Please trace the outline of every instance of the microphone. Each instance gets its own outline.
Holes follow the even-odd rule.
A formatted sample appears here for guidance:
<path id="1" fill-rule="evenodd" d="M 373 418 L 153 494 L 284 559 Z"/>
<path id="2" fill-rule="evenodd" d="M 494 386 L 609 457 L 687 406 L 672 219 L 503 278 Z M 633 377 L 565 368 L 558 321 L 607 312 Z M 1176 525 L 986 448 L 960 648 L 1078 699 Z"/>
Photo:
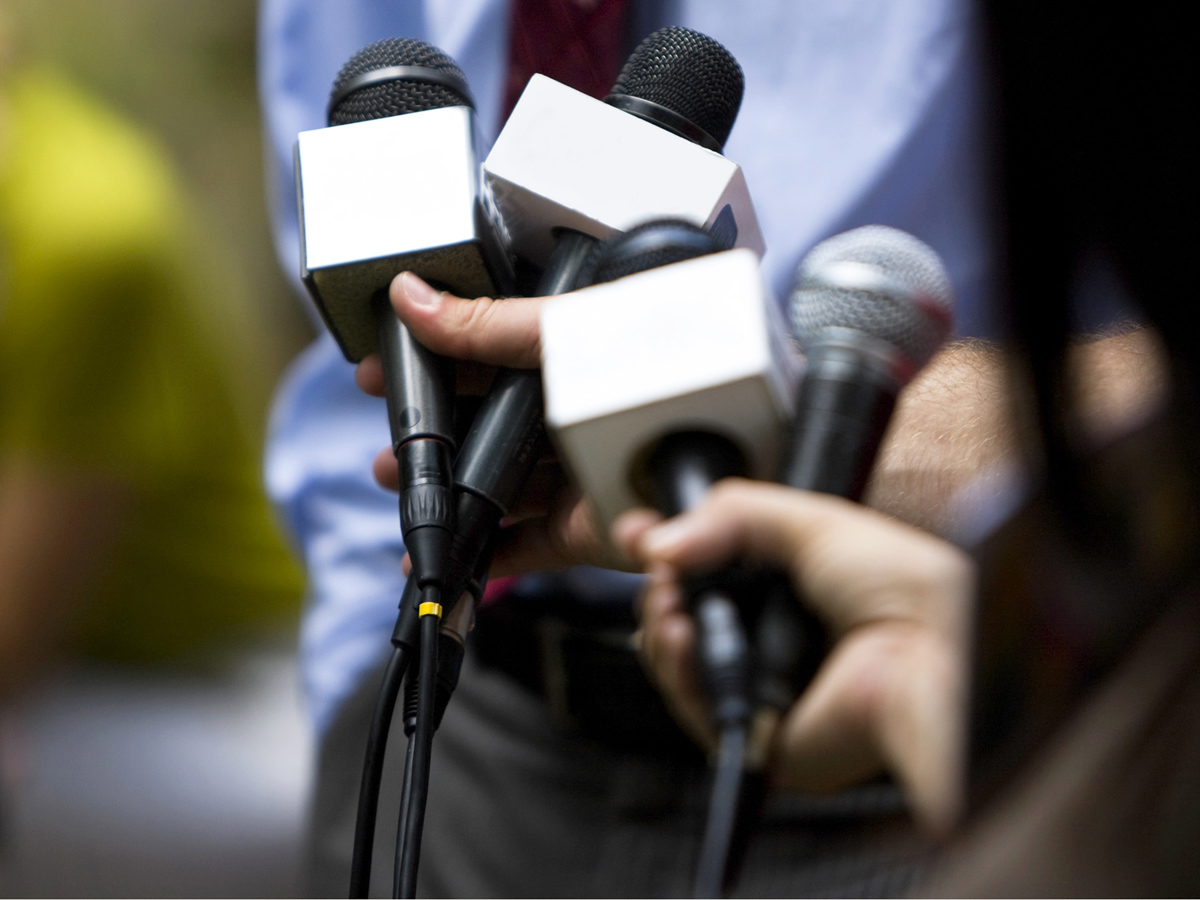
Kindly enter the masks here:
<path id="1" fill-rule="evenodd" d="M 632 54 L 604 102 L 537 74 L 531 79 L 483 164 L 486 178 L 510 232 L 514 252 L 536 264 L 545 266 L 561 229 L 572 229 L 602 241 L 652 218 L 673 217 L 706 227 L 725 248 L 748 247 L 761 256 L 765 247 L 742 169 L 719 153 L 736 119 L 745 83 L 741 68 L 725 48 L 709 37 L 686 28 L 668 27 L 649 35 Z"/>
<path id="2" fill-rule="evenodd" d="M 772 362 L 769 318 L 763 312 L 775 308 L 753 257 L 740 249 L 719 254 L 717 240 L 686 223 L 662 222 L 611 240 L 600 248 L 597 277 L 627 275 L 607 288 L 626 292 L 631 303 L 675 313 L 647 330 L 650 338 L 631 354 L 622 347 L 622 369 L 631 376 L 632 392 L 611 392 L 611 378 L 591 376 L 595 398 L 616 399 L 619 407 L 599 419 L 600 434 L 635 433 L 643 446 L 632 454 L 617 454 L 622 473 L 634 489 L 667 517 L 695 507 L 714 483 L 726 477 L 748 474 L 748 455 L 755 443 L 739 443 L 721 413 L 733 417 L 748 408 L 771 412 L 770 391 L 745 389 L 763 385 L 762 363 Z M 697 624 L 697 659 L 720 734 L 708 814 L 694 886 L 694 896 L 718 896 L 734 841 L 753 706 L 751 653 L 735 595 L 721 576 L 689 580 L 685 587 Z M 599 286 L 548 305 L 542 322 L 569 343 L 572 329 L 555 326 L 555 312 L 583 310 L 602 308 Z M 696 366 L 679 365 L 672 348 L 697 349 Z M 738 378 L 750 357 L 756 360 L 759 378 Z M 744 390 L 722 397 L 730 380 Z M 677 404 L 680 391 L 693 403 L 687 410 Z M 661 262 L 673 263 L 641 274 L 629 274 Z M 710 288 L 717 303 L 705 302 L 704 289 Z M 562 370 L 546 368 L 548 384 Z M 589 397 L 581 381 L 566 388 L 583 388 L 585 408 Z M 719 277 L 742 274 L 742 284 Z M 570 456 L 574 468 L 579 468 L 580 452 Z M 575 445 L 588 458 L 587 443 Z M 638 443 L 626 440 L 626 452 Z M 740 335 L 736 325 L 749 324 Z"/>
<path id="3" fill-rule="evenodd" d="M 621 512 L 648 503 L 669 514 L 691 506 L 691 501 L 664 504 L 648 463 L 668 435 L 703 432 L 730 444 L 743 474 L 765 480 L 778 472 L 801 364 L 775 297 L 765 282 L 754 252 L 744 249 L 721 251 L 716 239 L 695 226 L 679 221 L 649 223 L 601 246 L 595 286 L 545 303 L 541 323 L 547 430 L 577 485 L 590 497 L 604 535 Z"/>
<path id="4" fill-rule="evenodd" d="M 761 251 L 761 240 L 740 169 L 715 152 L 541 76 L 534 76 L 485 162 L 484 173 L 506 223 L 516 253 L 536 263 L 548 259 L 536 292 L 546 297 L 579 288 L 598 237 L 625 230 L 652 216 L 675 211 L 658 207 L 668 196 L 645 189 L 646 182 L 678 182 L 680 160 L 702 157 L 711 170 L 725 173 L 721 195 L 707 197 L 708 209 L 701 217 L 694 202 L 687 210 L 703 220 L 720 218 L 721 210 L 711 207 L 723 196 L 731 211 L 725 215 L 727 239 L 756 242 Z M 501 369 L 476 417 L 455 465 L 455 528 L 446 593 L 448 605 L 459 600 L 498 526 L 535 464 L 544 439 L 542 376 L 537 370 Z M 668 28 L 652 34 L 633 52 L 613 90 L 618 97 L 658 85 L 650 101 L 685 118 L 685 112 L 705 117 L 696 129 L 726 137 L 735 119 L 742 91 L 741 67 L 716 41 L 686 29 Z M 692 93 L 725 98 L 725 103 L 696 104 L 686 98 Z M 722 65 L 693 70 L 697 47 L 705 60 L 720 59 Z M 679 203 L 694 187 L 683 182 L 671 202 Z M 733 211 L 735 200 L 743 212 L 740 220 Z M 572 161 L 569 153 L 584 152 Z"/>
<path id="5" fill-rule="evenodd" d="M 332 87 L 327 128 L 300 133 L 295 151 L 302 244 L 302 277 L 344 355 L 353 362 L 378 349 L 383 363 L 390 430 L 401 479 L 400 514 L 403 536 L 413 564 L 412 578 L 424 590 L 441 588 L 452 529 L 452 460 L 455 452 L 453 363 L 419 345 L 393 313 L 386 293 L 393 277 L 405 269 L 469 297 L 509 289 L 513 274 L 501 231 L 478 177 L 475 112 L 464 74 L 450 57 L 423 41 L 402 38 L 382 40 L 360 50 L 342 67 Z"/>
<path id="6" fill-rule="evenodd" d="M 354 363 L 378 349 L 383 364 L 389 424 L 401 478 L 400 525 L 413 564 L 392 641 L 394 648 L 374 711 L 361 779 L 351 870 L 350 896 L 367 896 L 380 785 L 393 708 L 411 656 L 419 652 L 422 662 L 419 741 L 414 755 L 427 762 L 431 732 L 428 720 L 437 686 L 430 672 L 439 659 L 439 597 L 452 530 L 452 460 L 455 448 L 453 363 L 432 353 L 416 341 L 394 314 L 386 293 L 394 276 L 407 269 L 467 297 L 508 291 L 514 277 L 500 226 L 479 178 L 475 115 L 465 76 L 450 57 L 424 41 L 390 38 L 361 49 L 343 66 L 332 87 L 327 128 L 300 133 L 295 152 L 301 245 L 301 277 L 345 358 Z M 447 666 L 456 658 L 452 647 L 441 656 Z M 411 590 L 428 601 L 419 607 Z"/>
<path id="7" fill-rule="evenodd" d="M 800 262 L 790 308 L 794 336 L 805 351 L 808 365 L 797 402 L 796 419 L 782 481 L 790 486 L 860 500 L 900 391 L 930 359 L 952 329 L 954 298 L 950 281 L 938 254 L 914 236 L 888 226 L 868 225 L 822 241 Z"/>
<path id="8" fill-rule="evenodd" d="M 793 334 L 806 353 L 807 369 L 796 403 L 796 414 L 779 480 L 790 487 L 827 493 L 860 502 L 900 391 L 934 354 L 952 329 L 954 299 L 950 279 L 936 251 L 913 236 L 892 227 L 869 225 L 834 236 L 815 246 L 799 264 L 790 307 Z M 754 621 L 757 702 L 782 711 L 790 707 L 819 665 L 827 646 L 823 626 L 794 596 L 787 578 L 779 573 L 761 593 L 761 607 Z"/>

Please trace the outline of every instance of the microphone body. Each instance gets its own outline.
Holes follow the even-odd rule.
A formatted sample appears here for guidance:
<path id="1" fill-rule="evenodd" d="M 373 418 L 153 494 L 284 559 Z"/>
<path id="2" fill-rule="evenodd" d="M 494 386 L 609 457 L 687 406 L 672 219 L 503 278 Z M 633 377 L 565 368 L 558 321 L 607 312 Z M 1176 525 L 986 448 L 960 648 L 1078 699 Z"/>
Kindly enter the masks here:
<path id="1" fill-rule="evenodd" d="M 831 341 L 811 349 L 806 358 L 807 368 L 796 402 L 795 421 L 782 479 L 788 486 L 860 500 L 892 414 L 900 386 L 880 364 L 871 348 L 850 332 L 842 341 Z"/>
<path id="2" fill-rule="evenodd" d="M 743 172 L 736 163 L 716 152 L 644 119 L 537 74 L 530 81 L 483 165 L 486 180 L 508 227 L 515 252 L 541 265 L 553 249 L 556 229 L 566 227 L 604 240 L 653 218 L 668 216 L 708 228 L 724 248 L 747 247 L 762 256 L 765 246 Z"/>
<path id="3" fill-rule="evenodd" d="M 761 237 L 740 170 L 718 153 L 697 146 L 690 139 L 559 84 L 535 74 L 482 166 L 491 194 L 505 222 L 515 254 L 545 267 L 536 291 L 541 297 L 561 294 L 580 286 L 597 240 L 650 218 L 676 212 L 671 204 L 682 204 L 702 221 L 725 214 L 731 246 L 738 237 L 762 250 Z M 460 519 L 452 544 L 446 603 L 453 605 L 482 561 L 499 522 L 535 464 L 544 433 L 542 421 L 543 389 L 539 371 L 502 370 L 478 414 L 455 465 L 455 488 Z M 721 82 L 720 90 L 709 90 L 720 102 L 695 107 L 696 131 L 719 135 L 719 150 L 741 103 L 742 81 L 740 67 L 718 43 L 693 31 L 670 28 L 652 34 L 634 51 L 613 90 L 620 97 L 629 72 L 645 75 L 638 88 L 647 95 L 660 88 L 664 77 L 674 85 L 694 62 L 695 54 L 720 63 L 705 70 L 707 78 Z M 668 92 L 652 105 L 678 117 L 693 105 Z M 689 183 L 680 171 L 704 176 L 704 187 Z M 652 186 L 671 179 L 674 192 L 653 191 Z"/>

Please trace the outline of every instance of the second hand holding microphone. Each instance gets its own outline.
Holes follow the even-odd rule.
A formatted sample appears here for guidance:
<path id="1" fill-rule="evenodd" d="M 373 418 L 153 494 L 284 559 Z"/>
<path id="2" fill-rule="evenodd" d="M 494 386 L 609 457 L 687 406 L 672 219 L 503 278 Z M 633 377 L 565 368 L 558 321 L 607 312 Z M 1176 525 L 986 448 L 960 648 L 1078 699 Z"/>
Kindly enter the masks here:
<path id="1" fill-rule="evenodd" d="M 807 353 L 808 370 L 799 392 L 789 446 L 782 453 L 783 416 L 772 430 L 769 396 L 778 393 L 788 366 L 763 365 L 784 327 L 762 316 L 753 279 L 734 279 L 734 254 L 719 254 L 636 276 L 546 305 L 542 324 L 549 425 L 562 455 L 608 527 L 623 510 L 647 501 L 669 516 L 690 507 L 721 477 L 746 474 L 766 480 L 781 472 L 790 486 L 860 499 L 900 390 L 931 357 L 950 330 L 952 303 L 949 281 L 936 254 L 917 239 L 895 229 L 872 225 L 832 238 L 816 247 L 801 264 L 791 306 L 794 334 Z M 698 625 L 698 659 L 722 732 L 722 745 L 696 885 L 696 896 L 717 896 L 726 878 L 751 706 L 788 710 L 823 655 L 823 628 L 795 597 L 786 576 L 735 569 L 686 582 Z M 596 310 L 604 305 L 625 311 L 624 323 L 653 337 L 643 343 L 626 340 L 621 377 L 605 371 L 590 338 L 609 338 Z M 723 306 L 709 308 L 705 290 L 721 295 Z M 749 620 L 751 636 L 742 633 L 739 612 Z M 774 463 L 763 467 L 763 452 L 775 452 Z M 586 294 L 615 293 L 588 304 Z"/>
<path id="2" fill-rule="evenodd" d="M 954 292 L 943 264 L 935 250 L 905 231 L 873 224 L 836 235 L 816 245 L 799 264 L 790 306 L 792 332 L 805 354 L 807 366 L 796 402 L 795 418 L 778 480 L 789 487 L 827 493 L 860 503 L 900 392 L 937 351 L 950 332 L 953 321 Z M 824 655 L 824 627 L 796 598 L 786 575 L 777 572 L 763 589 L 753 640 L 757 656 L 756 689 L 759 701 L 784 713 L 803 689 Z"/>
<path id="3" fill-rule="evenodd" d="M 541 314 L 548 425 L 565 461 L 595 507 L 606 532 L 621 511 L 646 502 L 668 517 L 695 507 L 715 482 L 734 475 L 769 479 L 777 470 L 799 364 L 774 298 L 763 279 L 756 257 L 744 250 L 723 251 L 711 235 L 684 222 L 653 222 L 609 241 L 599 250 L 596 282 L 612 281 L 548 303 Z M 706 895 L 718 891 L 732 844 L 754 704 L 752 692 L 752 656 L 739 608 L 742 592 L 721 574 L 690 580 L 683 586 L 697 623 L 697 662 L 712 704 L 720 741 L 708 822 L 700 856 L 697 892 Z M 619 370 L 610 364 L 619 353 Z"/>

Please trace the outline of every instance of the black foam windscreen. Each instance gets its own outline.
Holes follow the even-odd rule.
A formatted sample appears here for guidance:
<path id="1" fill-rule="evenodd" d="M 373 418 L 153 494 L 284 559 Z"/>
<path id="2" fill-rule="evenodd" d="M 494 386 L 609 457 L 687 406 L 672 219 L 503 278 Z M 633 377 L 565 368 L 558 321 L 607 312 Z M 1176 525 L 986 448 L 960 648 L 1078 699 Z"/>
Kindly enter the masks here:
<path id="1" fill-rule="evenodd" d="M 328 124 L 333 126 L 452 106 L 473 106 L 470 97 L 446 85 L 402 78 L 397 78 L 353 90 L 340 99 L 329 111 Z M 447 73 L 466 83 L 465 75 L 453 59 L 437 48 L 423 41 L 409 38 L 390 38 L 375 42 L 360 50 L 345 63 L 334 81 L 331 96 L 337 98 L 352 81 L 372 72 L 398 66 L 416 66 Z"/>
<path id="2" fill-rule="evenodd" d="M 722 45 L 708 36 L 687 28 L 671 26 L 659 30 L 650 35 L 636 48 L 619 75 L 609 96 L 630 96 L 653 102 L 682 116 L 703 130 L 723 147 L 738 114 L 744 89 L 744 77 L 740 65 Z"/>
<path id="3" fill-rule="evenodd" d="M 687 221 L 676 219 L 659 219 L 644 223 L 595 247 L 579 286 L 609 282 L 625 276 L 717 252 L 724 249 L 706 230 Z"/>

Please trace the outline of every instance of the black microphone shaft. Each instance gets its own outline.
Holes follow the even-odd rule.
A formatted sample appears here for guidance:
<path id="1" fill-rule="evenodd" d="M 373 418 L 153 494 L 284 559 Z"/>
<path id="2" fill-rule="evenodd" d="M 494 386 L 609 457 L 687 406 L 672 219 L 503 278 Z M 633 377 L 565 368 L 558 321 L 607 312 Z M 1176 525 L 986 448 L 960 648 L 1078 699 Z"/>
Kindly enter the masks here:
<path id="1" fill-rule="evenodd" d="M 808 369 L 799 392 L 790 449 L 786 455 L 783 482 L 791 487 L 836 495 L 860 501 L 895 405 L 898 386 L 873 360 L 842 346 L 812 348 L 809 354 Z"/>
<path id="2" fill-rule="evenodd" d="M 539 369 L 505 369 L 498 370 L 492 387 L 477 414 L 455 465 L 456 524 L 444 597 L 449 611 L 468 586 L 503 516 L 515 500 L 536 463 L 544 439 L 542 375 Z M 566 228 L 559 235 L 556 246 L 536 290 L 539 295 L 548 296 L 572 291 L 596 239 Z"/>

